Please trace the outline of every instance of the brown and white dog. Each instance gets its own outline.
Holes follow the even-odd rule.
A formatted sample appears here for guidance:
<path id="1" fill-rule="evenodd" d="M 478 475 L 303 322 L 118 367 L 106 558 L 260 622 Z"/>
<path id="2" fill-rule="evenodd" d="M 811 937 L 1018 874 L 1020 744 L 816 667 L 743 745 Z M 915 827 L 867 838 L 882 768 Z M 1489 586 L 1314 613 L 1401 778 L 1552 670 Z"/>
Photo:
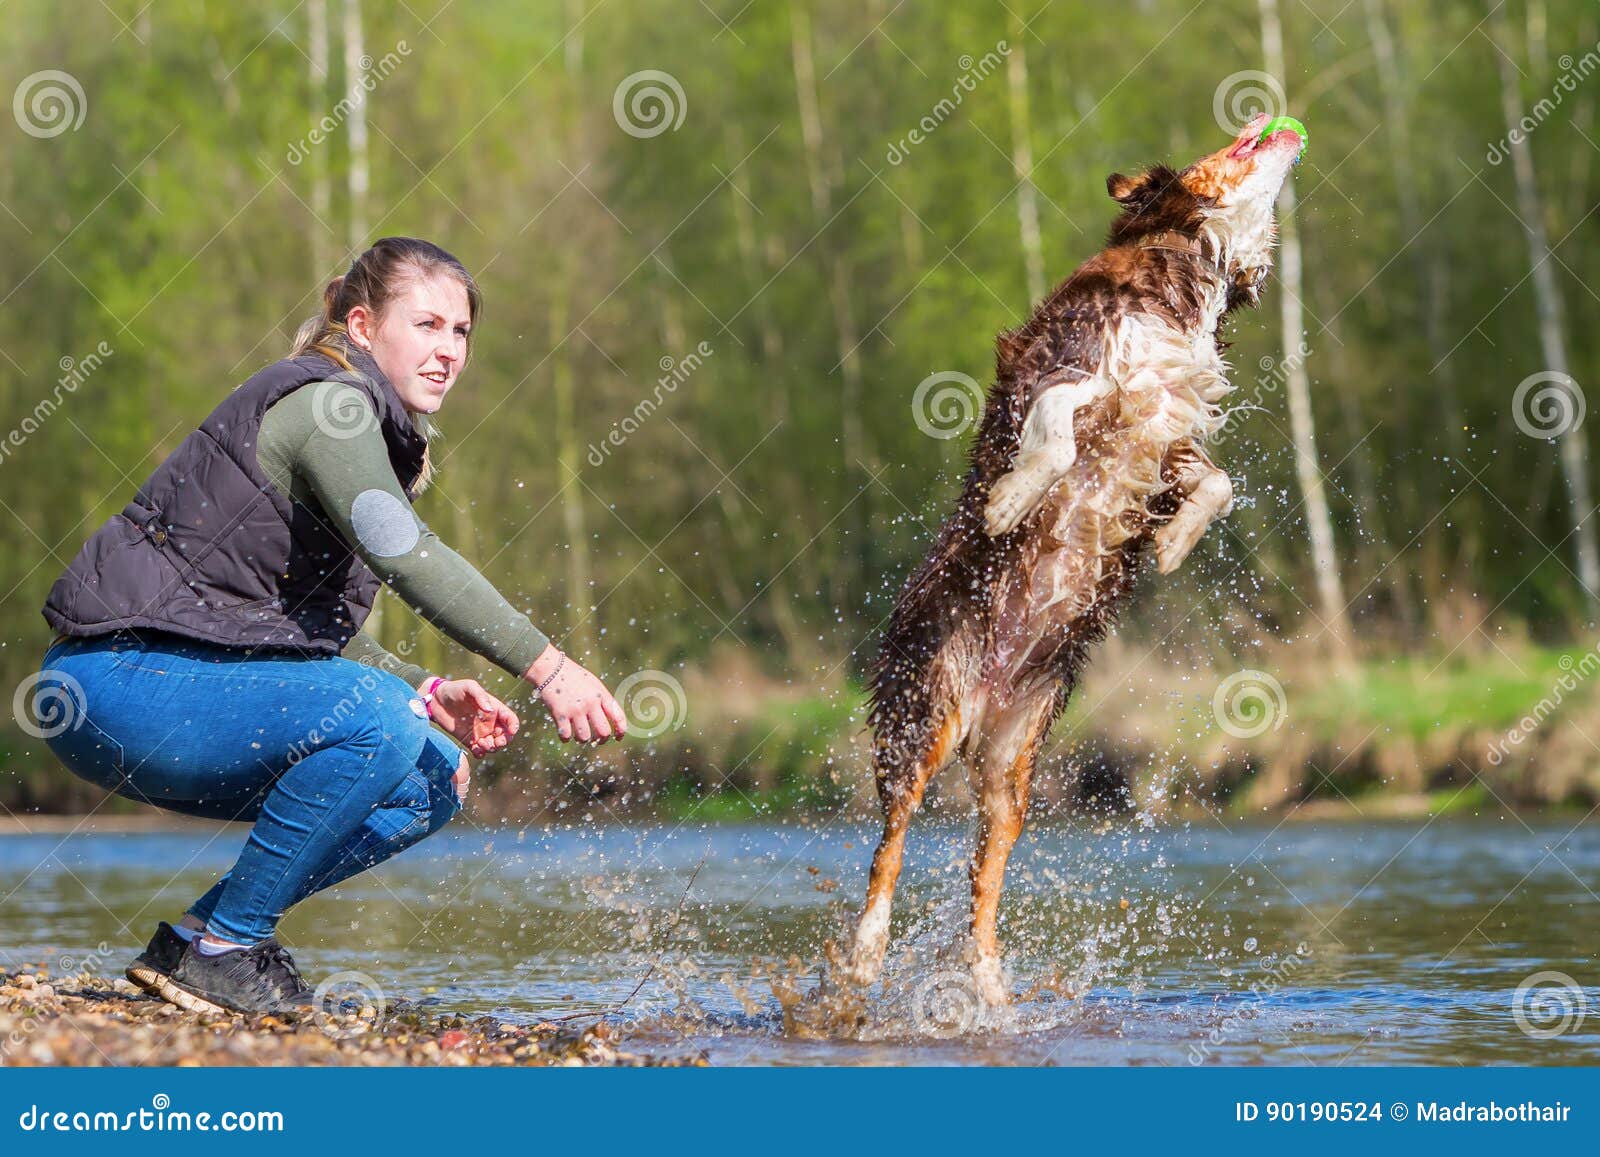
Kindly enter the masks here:
<path id="1" fill-rule="evenodd" d="M 931 778 L 957 754 L 967 759 L 980 815 L 972 882 L 970 964 L 978 995 L 993 1006 L 1009 999 L 995 930 L 1005 864 L 1022 828 L 1034 760 L 1097 642 L 1135 580 L 1146 541 L 1154 542 L 1157 570 L 1168 574 L 1184 560 L 1211 522 L 1232 510 L 1232 484 L 1201 449 L 1225 418 L 1218 403 L 1229 391 L 1218 325 L 1237 306 L 1256 303 L 1275 241 L 1274 202 L 1304 143 L 1291 129 L 1258 140 L 1269 120 L 1264 114 L 1248 124 L 1233 143 L 1178 172 L 1160 165 L 1136 178 L 1112 174 L 1107 190 L 1122 207 L 1106 246 L 1044 300 L 1026 324 L 998 338 L 997 373 L 973 448 L 963 494 L 928 556 L 898 596 L 870 681 L 875 773 L 887 825 L 872 862 L 866 902 L 843 973 L 849 983 L 869 986 L 880 975 L 907 826 Z"/>

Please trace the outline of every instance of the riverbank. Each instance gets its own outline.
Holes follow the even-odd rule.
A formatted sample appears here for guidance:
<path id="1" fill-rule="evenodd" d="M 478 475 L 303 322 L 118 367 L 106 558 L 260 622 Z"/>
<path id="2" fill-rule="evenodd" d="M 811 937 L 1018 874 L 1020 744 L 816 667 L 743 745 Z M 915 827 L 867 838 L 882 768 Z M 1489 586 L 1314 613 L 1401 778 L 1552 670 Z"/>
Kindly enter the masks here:
<path id="1" fill-rule="evenodd" d="M 1600 653 L 1578 646 L 1549 646 L 1500 630 L 1439 653 L 1374 649 L 1341 668 L 1309 641 L 1259 641 L 1244 660 L 1117 637 L 1106 640 L 1042 753 L 1034 780 L 1033 816 L 1132 811 L 1192 819 L 1253 815 L 1322 818 L 1592 809 L 1600 799 Z M 738 648 L 691 669 L 653 673 L 672 694 L 632 704 L 635 728 L 624 744 L 578 749 L 552 742 L 545 727 L 528 726 L 516 744 L 477 767 L 469 810 L 483 824 L 748 821 L 787 815 L 838 815 L 873 820 L 877 813 L 862 687 L 836 662 L 816 681 L 773 675 Z M 163 822 L 129 801 L 79 798 L 88 787 L 57 766 L 42 746 L 0 775 L 0 800 L 13 788 L 0 832 L 78 831 L 76 813 L 95 808 L 86 830 L 137 831 L 184 822 L 173 816 Z M 934 781 L 929 799 L 967 795 L 966 774 L 956 766 Z"/>
<path id="2" fill-rule="evenodd" d="M 43 967 L 31 966 L 14 973 L 0 971 L 0 1066 L 262 1066 L 266 1065 L 415 1066 L 643 1066 L 704 1064 L 704 1059 L 692 1051 L 676 1057 L 651 1057 L 619 1048 L 617 1032 L 603 1020 L 581 1026 L 548 1022 L 529 1026 L 501 1022 L 491 1017 L 468 1018 L 404 1004 L 377 1010 L 369 1007 L 347 1015 L 239 1015 L 191 1013 L 144 994 L 125 980 L 88 975 L 53 979 Z"/>

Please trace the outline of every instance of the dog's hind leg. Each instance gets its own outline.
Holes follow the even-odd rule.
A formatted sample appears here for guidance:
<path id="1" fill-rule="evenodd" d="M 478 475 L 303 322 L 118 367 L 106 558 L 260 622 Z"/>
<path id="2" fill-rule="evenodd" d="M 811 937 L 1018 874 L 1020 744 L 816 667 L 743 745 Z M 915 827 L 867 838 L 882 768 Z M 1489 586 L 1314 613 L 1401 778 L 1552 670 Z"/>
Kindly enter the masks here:
<path id="1" fill-rule="evenodd" d="M 1054 688 L 1041 688 L 1019 699 L 993 721 L 972 764 L 973 787 L 978 807 L 978 843 L 970 871 L 972 890 L 971 928 L 973 945 L 972 976 L 981 1000 L 994 1007 L 1010 1002 L 996 930 L 999 903 L 1008 858 L 1023 828 L 1034 762 L 1055 714 L 1053 708 Z"/>
<path id="2" fill-rule="evenodd" d="M 886 780 L 883 792 L 885 829 L 872 861 L 865 905 L 844 974 L 854 984 L 865 986 L 873 984 L 879 976 L 888 940 L 893 895 L 900 871 L 907 828 L 932 777 L 950 761 L 961 735 L 961 714 L 953 706 L 926 736 L 903 773 Z"/>

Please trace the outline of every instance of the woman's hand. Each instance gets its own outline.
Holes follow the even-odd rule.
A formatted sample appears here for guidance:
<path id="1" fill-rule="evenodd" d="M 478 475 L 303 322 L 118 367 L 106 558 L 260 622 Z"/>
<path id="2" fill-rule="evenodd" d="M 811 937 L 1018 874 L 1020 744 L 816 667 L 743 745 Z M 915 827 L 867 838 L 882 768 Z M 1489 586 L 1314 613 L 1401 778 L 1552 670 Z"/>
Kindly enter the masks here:
<path id="1" fill-rule="evenodd" d="M 484 690 L 477 681 L 470 679 L 441 681 L 435 689 L 430 714 L 432 719 L 470 750 L 473 755 L 480 758 L 505 747 L 519 727 L 518 717 L 508 706 Z"/>
<path id="2" fill-rule="evenodd" d="M 626 719 L 621 706 L 597 677 L 552 645 L 548 645 L 524 675 L 524 679 L 536 686 L 543 685 L 540 696 L 557 727 L 560 738 L 565 741 L 575 738 L 580 742 L 603 742 L 609 738 L 620 739 L 626 730 Z"/>

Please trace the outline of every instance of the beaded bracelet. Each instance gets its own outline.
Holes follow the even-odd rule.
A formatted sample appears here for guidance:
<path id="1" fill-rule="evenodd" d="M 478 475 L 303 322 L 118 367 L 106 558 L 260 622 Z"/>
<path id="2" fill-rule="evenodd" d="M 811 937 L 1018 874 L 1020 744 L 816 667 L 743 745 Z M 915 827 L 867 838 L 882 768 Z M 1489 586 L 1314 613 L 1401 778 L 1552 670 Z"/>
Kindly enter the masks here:
<path id="1" fill-rule="evenodd" d="M 551 673 L 546 679 L 539 683 L 535 684 L 535 689 L 536 693 L 541 693 L 554 680 L 564 664 L 566 655 L 558 652 L 558 663 Z"/>

